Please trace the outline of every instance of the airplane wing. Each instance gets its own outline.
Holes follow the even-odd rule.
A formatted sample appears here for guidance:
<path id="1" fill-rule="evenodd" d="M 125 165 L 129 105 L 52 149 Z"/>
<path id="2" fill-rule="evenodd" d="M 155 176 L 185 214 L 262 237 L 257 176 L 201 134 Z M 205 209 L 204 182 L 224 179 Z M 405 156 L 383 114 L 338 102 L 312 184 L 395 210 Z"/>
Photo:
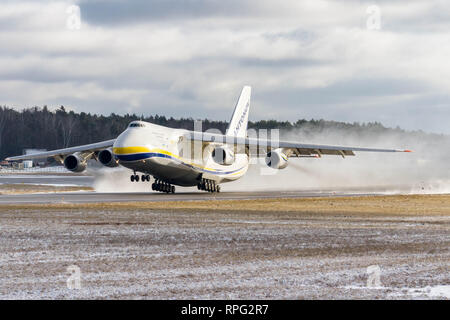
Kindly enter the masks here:
<path id="1" fill-rule="evenodd" d="M 191 132 L 184 136 L 191 141 L 200 141 L 203 143 L 224 143 L 232 145 L 240 145 L 255 150 L 265 149 L 267 151 L 280 148 L 284 150 L 289 157 L 320 157 L 323 155 L 336 155 L 344 157 L 347 156 L 355 156 L 354 152 L 412 152 L 409 150 L 385 149 L 354 147 L 343 146 L 325 145 L 307 144 L 296 142 L 271 140 L 254 138 L 246 138 L 199 132 Z"/>
<path id="2" fill-rule="evenodd" d="M 4 160 L 11 161 L 23 160 L 40 159 L 53 157 L 60 160 L 64 158 L 64 156 L 78 152 L 84 152 L 91 153 L 102 150 L 109 147 L 113 146 L 115 139 L 110 140 L 86 145 L 79 146 L 60 149 L 55 150 L 46 152 L 43 152 L 26 155 L 9 157 Z"/>

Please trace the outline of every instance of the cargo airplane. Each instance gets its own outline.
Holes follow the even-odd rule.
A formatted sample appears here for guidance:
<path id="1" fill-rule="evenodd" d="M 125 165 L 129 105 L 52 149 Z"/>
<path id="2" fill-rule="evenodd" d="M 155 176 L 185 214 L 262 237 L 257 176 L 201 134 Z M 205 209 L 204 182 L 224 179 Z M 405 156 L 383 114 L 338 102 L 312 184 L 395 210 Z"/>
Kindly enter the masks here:
<path id="1" fill-rule="evenodd" d="M 219 192 L 221 183 L 234 181 L 244 176 L 248 169 L 250 157 L 255 154 L 264 156 L 266 165 L 274 169 L 286 169 L 289 157 L 322 157 L 323 155 L 354 156 L 354 152 L 409 152 L 409 150 L 381 149 L 310 144 L 248 137 L 247 128 L 250 107 L 251 87 L 244 86 L 235 108 L 225 135 L 221 134 L 170 128 L 142 121 L 133 121 L 116 139 L 28 155 L 9 157 L 8 161 L 30 160 L 38 158 L 53 157 L 72 172 L 81 172 L 85 170 L 89 159 L 94 159 L 107 167 L 123 166 L 132 170 L 131 182 L 150 182 L 153 176 L 152 190 L 170 193 L 175 193 L 175 186 L 197 186 L 200 191 Z"/>

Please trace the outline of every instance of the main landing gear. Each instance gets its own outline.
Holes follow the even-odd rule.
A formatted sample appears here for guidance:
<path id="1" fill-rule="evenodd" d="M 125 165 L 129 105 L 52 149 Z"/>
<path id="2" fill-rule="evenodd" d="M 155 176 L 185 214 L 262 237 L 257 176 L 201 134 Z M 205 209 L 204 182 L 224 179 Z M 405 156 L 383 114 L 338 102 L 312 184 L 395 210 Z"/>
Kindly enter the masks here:
<path id="1" fill-rule="evenodd" d="M 157 191 L 168 193 L 175 193 L 175 186 L 160 180 L 155 180 L 155 181 L 152 185 L 152 190 Z"/>
<path id="2" fill-rule="evenodd" d="M 202 180 L 197 186 L 198 189 L 201 190 L 207 191 L 212 193 L 216 192 L 220 192 L 220 186 L 216 184 L 217 183 L 213 180 L 203 179 Z"/>
<path id="3" fill-rule="evenodd" d="M 157 191 L 168 193 L 175 193 L 175 186 L 161 180 L 155 179 L 155 181 L 152 185 L 152 190 Z M 134 174 L 130 176 L 131 183 L 132 182 L 140 182 L 138 181 L 146 182 L 150 182 L 151 178 L 150 175 L 146 175 L 144 174 L 140 176 L 138 175 L 134 172 Z"/>

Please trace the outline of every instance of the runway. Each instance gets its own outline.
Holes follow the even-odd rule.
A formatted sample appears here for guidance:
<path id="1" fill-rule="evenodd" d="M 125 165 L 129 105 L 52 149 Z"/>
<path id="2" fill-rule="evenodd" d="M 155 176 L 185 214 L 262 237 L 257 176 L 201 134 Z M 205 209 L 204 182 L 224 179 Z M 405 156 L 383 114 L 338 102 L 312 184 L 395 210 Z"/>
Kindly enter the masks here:
<path id="1" fill-rule="evenodd" d="M 179 188 L 175 194 L 168 194 L 151 191 L 144 191 L 142 186 L 138 184 L 139 188 L 125 192 L 102 192 L 70 190 L 66 191 L 55 189 L 54 192 L 42 192 L 38 191 L 15 194 L 0 194 L 0 205 L 25 204 L 70 203 L 93 203 L 116 202 L 147 202 L 170 201 L 189 201 L 212 200 L 241 200 L 287 198 L 333 197 L 349 196 L 384 195 L 390 193 L 388 188 L 379 187 L 349 188 L 328 189 L 324 190 L 316 189 L 309 189 L 305 188 L 296 190 L 245 191 L 225 190 L 219 193 L 210 193 L 196 190 L 196 188 Z M 68 186 L 92 187 L 95 179 L 93 176 L 76 176 L 58 175 L 55 174 L 51 175 L 8 175 L 0 176 L 0 184 L 5 186 L 12 185 L 20 186 L 26 185 L 32 188 L 34 186 L 53 186 L 57 188 Z M 401 191 L 401 186 L 396 188 Z"/>
<path id="2" fill-rule="evenodd" d="M 208 200 L 242 200 L 263 199 L 286 198 L 334 197 L 351 196 L 362 196 L 368 194 L 360 193 L 348 193 L 328 191 L 324 192 L 312 191 L 303 191 L 275 192 L 231 192 L 217 193 L 213 194 L 204 192 L 189 192 L 172 194 L 156 193 L 108 193 L 86 192 L 60 193 L 25 194 L 15 195 L 0 195 L 0 205 L 20 204 L 31 203 L 29 204 L 62 203 L 90 203 L 113 202 L 147 202 L 170 201 L 185 201 Z"/>
<path id="3" fill-rule="evenodd" d="M 128 180 L 124 181 L 128 185 L 125 192 L 111 192 L 110 188 L 93 191 L 86 191 L 86 188 L 94 188 L 96 177 L 92 176 L 47 174 L 39 175 L 23 175 L 0 175 L 0 184 L 7 190 L 10 185 L 20 189 L 25 185 L 28 189 L 24 192 L 0 192 L 0 205 L 23 204 L 72 203 L 132 202 L 182 201 L 219 200 L 241 200 L 287 198 L 334 197 L 397 194 L 411 194 L 411 186 L 370 186 L 354 188 L 344 187 L 331 189 L 301 188 L 294 190 L 289 189 L 277 190 L 253 190 L 249 188 L 248 190 L 230 189 L 225 188 L 219 193 L 211 193 L 199 191 L 195 188 L 177 188 L 176 194 L 168 194 L 151 191 L 149 185 L 145 184 L 130 184 Z M 70 190 L 63 190 L 65 186 L 75 188 Z M 42 186 L 49 186 L 48 190 L 43 191 Z M 40 187 L 33 190 L 34 186 Z M 79 186 L 80 190 L 75 189 Z"/>

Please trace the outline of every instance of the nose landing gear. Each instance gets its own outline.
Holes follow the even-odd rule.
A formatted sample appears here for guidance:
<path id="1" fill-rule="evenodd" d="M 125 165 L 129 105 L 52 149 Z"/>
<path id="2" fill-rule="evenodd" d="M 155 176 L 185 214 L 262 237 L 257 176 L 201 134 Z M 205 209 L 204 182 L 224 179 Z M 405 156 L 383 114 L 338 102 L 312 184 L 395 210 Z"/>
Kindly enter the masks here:
<path id="1" fill-rule="evenodd" d="M 155 181 L 152 185 L 152 190 L 161 192 L 170 193 L 175 193 L 175 186 L 172 185 L 166 182 L 159 180 L 155 180 Z"/>
<path id="2" fill-rule="evenodd" d="M 143 175 L 140 177 L 139 175 L 135 174 L 130 176 L 130 181 L 133 182 L 140 182 L 138 181 L 147 182 L 145 181 L 150 182 L 150 175 Z"/>
<path id="3" fill-rule="evenodd" d="M 212 193 L 216 192 L 220 192 L 220 186 L 216 184 L 217 183 L 213 180 L 203 179 L 202 180 L 197 186 L 198 189 L 201 190 L 207 191 Z"/>

